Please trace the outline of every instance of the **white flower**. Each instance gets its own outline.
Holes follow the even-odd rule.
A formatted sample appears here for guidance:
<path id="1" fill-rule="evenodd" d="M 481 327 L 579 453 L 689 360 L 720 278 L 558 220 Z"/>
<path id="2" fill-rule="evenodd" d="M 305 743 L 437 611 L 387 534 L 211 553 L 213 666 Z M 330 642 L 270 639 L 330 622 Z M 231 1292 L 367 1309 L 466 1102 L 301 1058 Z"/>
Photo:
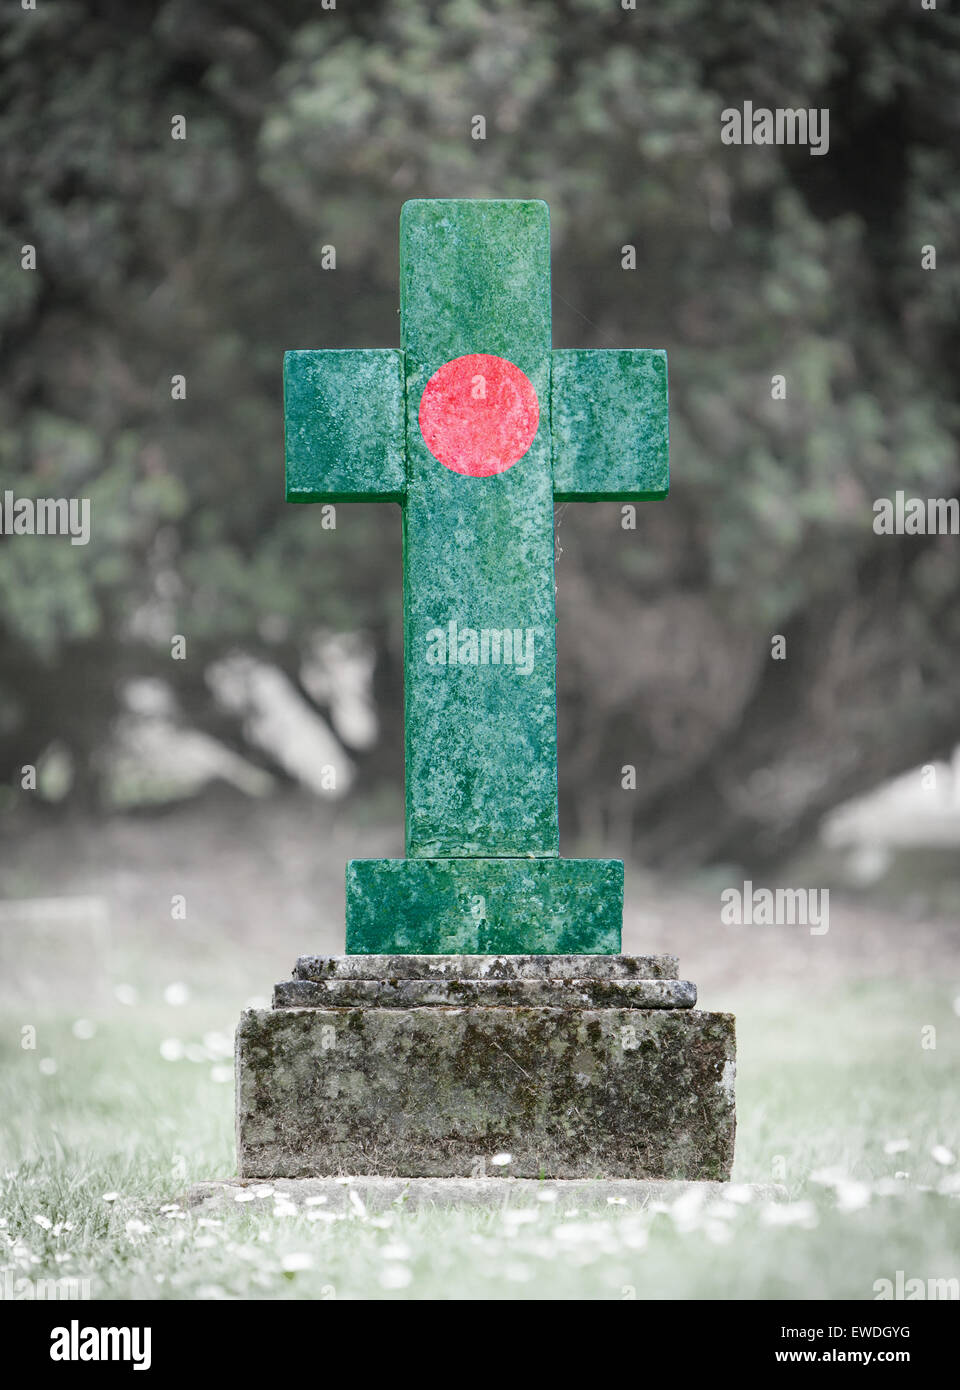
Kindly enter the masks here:
<path id="1" fill-rule="evenodd" d="M 810 1181 L 819 1185 L 828 1186 L 836 1186 L 847 1179 L 846 1171 L 836 1167 L 815 1170 L 810 1176 Z"/>
<path id="2" fill-rule="evenodd" d="M 512 1163 L 512 1155 L 508 1153 L 499 1153 L 491 1157 L 490 1162 L 491 1166 L 498 1167 L 505 1167 Z"/>
<path id="3" fill-rule="evenodd" d="M 948 1166 L 956 1163 L 956 1156 L 950 1149 L 942 1145 L 936 1145 L 931 1150 L 931 1156 L 939 1165 Z"/>
<path id="4" fill-rule="evenodd" d="M 114 986 L 114 995 L 118 1002 L 126 1006 L 133 1006 L 137 1004 L 139 997 L 137 989 L 131 985 L 124 983 Z"/>
<path id="5" fill-rule="evenodd" d="M 50 1230 L 52 1227 L 52 1221 L 44 1215 L 38 1214 L 33 1217 L 34 1222 L 45 1230 Z"/>
<path id="6" fill-rule="evenodd" d="M 228 1247 L 229 1253 L 239 1259 L 252 1263 L 259 1264 L 262 1258 L 261 1252 L 257 1250 L 255 1246 L 246 1245 L 242 1246 L 231 1244 Z"/>
<path id="7" fill-rule="evenodd" d="M 888 1140 L 884 1145 L 884 1153 L 891 1156 L 908 1151 L 910 1147 L 910 1143 L 909 1139 L 905 1138 L 901 1139 Z"/>
<path id="8" fill-rule="evenodd" d="M 386 1260 L 393 1260 L 406 1261 L 412 1258 L 412 1252 L 410 1248 L 406 1243 L 397 1241 L 383 1246 L 380 1251 L 381 1257 Z"/>
<path id="9" fill-rule="evenodd" d="M 102 1200 L 112 1203 L 118 1199 L 120 1195 L 118 1192 L 109 1192 L 102 1195 Z"/>
<path id="10" fill-rule="evenodd" d="M 54 1058 L 47 1057 L 40 1060 L 38 1064 L 38 1068 L 42 1075 L 50 1076 L 55 1075 L 58 1069 L 58 1065 Z"/>
<path id="11" fill-rule="evenodd" d="M 168 1038 L 163 1041 L 160 1046 L 160 1052 L 161 1056 L 164 1060 L 172 1062 L 180 1060 L 184 1055 L 184 1048 L 182 1042 L 176 1038 Z"/>
<path id="12" fill-rule="evenodd" d="M 839 1182 L 835 1186 L 836 1204 L 839 1211 L 852 1211 L 859 1210 L 869 1205 L 871 1198 L 871 1189 L 866 1183 L 855 1181 Z"/>
<path id="13" fill-rule="evenodd" d="M 707 1195 L 705 1191 L 694 1186 L 685 1189 L 681 1194 L 669 1207 L 669 1212 L 676 1228 L 681 1231 L 693 1231 L 699 1226 L 702 1208 Z"/>
<path id="14" fill-rule="evenodd" d="M 232 1057 L 234 1049 L 233 1039 L 227 1034 L 214 1031 L 209 1031 L 203 1034 L 203 1045 L 212 1058 L 227 1058 Z"/>
<path id="15" fill-rule="evenodd" d="M 641 1219 L 631 1217 L 624 1220 L 618 1227 L 618 1234 L 623 1245 L 630 1249 L 644 1249 L 648 1242 L 648 1230 Z"/>
<path id="16" fill-rule="evenodd" d="M 90 1020 L 80 1018 L 76 1020 L 72 1026 L 73 1035 L 80 1040 L 89 1040 L 96 1034 L 96 1027 Z"/>
<path id="17" fill-rule="evenodd" d="M 190 991 L 186 984 L 182 982 L 173 982 L 166 987 L 164 991 L 164 999 L 167 1004 L 176 1007 L 185 1005 L 188 1001 L 190 997 Z"/>
<path id="18" fill-rule="evenodd" d="M 800 1226 L 810 1230 L 817 1226 L 817 1216 L 814 1204 L 808 1200 L 784 1204 L 772 1203 L 765 1205 L 761 1210 L 761 1219 L 763 1224 L 769 1226 Z"/>
<path id="19" fill-rule="evenodd" d="M 221 1084 L 232 1083 L 234 1078 L 234 1069 L 232 1065 L 217 1064 L 212 1067 L 210 1073 L 210 1078 L 214 1083 Z"/>
<path id="20" fill-rule="evenodd" d="M 892 1177 L 884 1177 L 875 1181 L 873 1185 L 873 1191 L 874 1195 L 880 1197 L 899 1196 L 903 1194 L 903 1184 Z"/>
<path id="21" fill-rule="evenodd" d="M 534 1223 L 539 1220 L 539 1213 L 537 1209 L 516 1208 L 504 1211 L 502 1218 L 505 1225 L 512 1227 Z"/>
<path id="22" fill-rule="evenodd" d="M 725 1187 L 723 1193 L 724 1200 L 739 1205 L 749 1204 L 753 1199 L 753 1191 L 748 1184 L 729 1183 Z"/>
<path id="23" fill-rule="evenodd" d="M 412 1272 L 407 1266 L 400 1264 L 388 1264 L 381 1272 L 379 1278 L 380 1286 L 385 1289 L 400 1289 L 408 1287 L 412 1281 Z"/>
<path id="24" fill-rule="evenodd" d="M 313 1256 L 306 1252 L 292 1252 L 282 1257 L 281 1266 L 284 1272 L 293 1273 L 312 1268 L 313 1264 Z"/>
<path id="25" fill-rule="evenodd" d="M 125 1224 L 125 1232 L 128 1237 L 135 1238 L 149 1234 L 152 1231 L 150 1225 L 136 1218 L 131 1218 Z"/>
<path id="26" fill-rule="evenodd" d="M 726 1222 L 734 1221 L 737 1217 L 738 1211 L 736 1204 L 729 1203 L 722 1196 L 718 1201 L 712 1204 L 707 1208 L 706 1215 L 708 1219 Z"/>

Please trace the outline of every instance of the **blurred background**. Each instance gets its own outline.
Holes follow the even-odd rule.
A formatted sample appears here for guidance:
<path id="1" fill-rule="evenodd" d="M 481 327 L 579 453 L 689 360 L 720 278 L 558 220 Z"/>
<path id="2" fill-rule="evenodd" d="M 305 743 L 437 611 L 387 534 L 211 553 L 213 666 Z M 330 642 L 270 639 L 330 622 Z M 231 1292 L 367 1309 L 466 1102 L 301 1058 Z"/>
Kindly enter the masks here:
<path id="1" fill-rule="evenodd" d="M 638 506 L 632 530 L 615 503 L 557 508 L 561 829 L 564 853 L 620 853 L 670 888 L 788 872 L 902 904 L 913 918 L 956 908 L 960 832 L 960 572 L 957 537 L 874 535 L 875 498 L 957 494 L 960 26 L 950 14 L 883 0 L 818 0 L 805 6 L 688 0 L 630 10 L 610 0 L 262 4 L 49 1 L 3 20 L 0 138 L 0 471 L 13 495 L 90 497 L 92 540 L 0 535 L 0 893 L 7 899 L 74 893 L 161 916 L 181 880 L 207 921 L 258 932 L 268 900 L 305 947 L 340 947 L 343 858 L 401 850 L 403 768 L 399 508 L 338 505 L 334 524 L 284 502 L 280 358 L 285 348 L 397 345 L 397 220 L 403 199 L 436 196 L 544 197 L 552 210 L 555 346 L 665 346 L 670 358 L 672 487 L 669 501 Z M 723 146 L 719 112 L 749 99 L 757 106 L 830 109 L 830 149 Z M 36 247 L 36 269 L 22 269 L 23 246 Z"/>
<path id="2" fill-rule="evenodd" d="M 242 1005 L 262 1005 L 301 952 L 342 951 L 344 860 L 403 851 L 400 509 L 380 506 L 296 507 L 285 505 L 280 362 L 284 349 L 398 345 L 397 216 L 405 198 L 543 197 L 552 211 L 554 345 L 664 347 L 671 363 L 671 497 L 639 506 L 630 529 L 618 503 L 558 507 L 556 519 L 561 851 L 626 858 L 625 950 L 674 951 L 705 1005 L 738 1015 L 738 1179 L 785 1182 L 793 1201 L 741 1229 L 654 1231 L 646 1256 L 585 1263 L 529 1252 L 531 1294 L 636 1286 L 641 1296 L 869 1298 L 877 1277 L 956 1275 L 960 1137 L 955 1091 L 960 1013 L 960 537 L 874 534 L 876 498 L 958 496 L 960 268 L 960 19 L 914 0 L 676 0 L 627 8 L 618 0 L 284 1 L 45 0 L 0 18 L 0 495 L 91 499 L 91 541 L 0 534 L 0 1257 L 0 1270 L 90 1272 L 96 1295 L 324 1297 L 325 1280 L 357 1296 L 399 1286 L 352 1262 L 357 1223 L 305 1283 L 261 1245 L 224 1252 L 173 1208 L 187 1181 L 233 1172 L 231 1035 Z M 722 923 L 720 893 L 745 882 L 830 892 L 829 930 Z M 721 111 L 753 106 L 830 110 L 829 151 L 721 144 Z M 503 1296 L 503 1257 L 481 1268 L 475 1245 L 426 1232 L 409 1289 Z"/>

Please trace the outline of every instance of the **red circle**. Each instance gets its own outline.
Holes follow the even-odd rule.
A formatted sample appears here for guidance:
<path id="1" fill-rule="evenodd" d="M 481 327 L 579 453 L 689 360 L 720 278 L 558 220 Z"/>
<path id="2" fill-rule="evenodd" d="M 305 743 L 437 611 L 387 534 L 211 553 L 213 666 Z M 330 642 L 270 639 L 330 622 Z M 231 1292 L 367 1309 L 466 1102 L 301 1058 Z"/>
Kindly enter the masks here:
<path id="1" fill-rule="evenodd" d="M 505 471 L 526 454 L 535 438 L 539 422 L 539 404 L 533 385 L 521 370 L 504 358 L 488 354 L 472 354 L 448 361 L 428 381 L 421 399 L 418 418 L 422 435 L 432 455 L 449 470 L 472 477 L 486 477 Z"/>

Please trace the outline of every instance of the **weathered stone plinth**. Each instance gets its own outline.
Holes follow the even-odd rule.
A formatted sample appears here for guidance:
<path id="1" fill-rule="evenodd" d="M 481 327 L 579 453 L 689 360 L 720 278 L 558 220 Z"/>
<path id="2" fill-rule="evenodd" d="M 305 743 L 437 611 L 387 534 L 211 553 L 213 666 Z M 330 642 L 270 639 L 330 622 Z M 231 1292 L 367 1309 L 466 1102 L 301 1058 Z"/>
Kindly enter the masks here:
<path id="1" fill-rule="evenodd" d="M 677 979 L 676 958 L 607 956 L 398 956 L 302 957 L 293 980 L 277 986 L 273 1009 L 246 1011 L 237 1033 L 237 1115 L 240 1177 L 291 1178 L 344 1174 L 413 1177 L 507 1176 L 536 1178 L 727 1179 L 733 1159 L 735 1042 L 733 1016 L 695 1011 L 695 986 Z M 510 1164 L 490 1165 L 495 1155 L 510 1154 Z"/>

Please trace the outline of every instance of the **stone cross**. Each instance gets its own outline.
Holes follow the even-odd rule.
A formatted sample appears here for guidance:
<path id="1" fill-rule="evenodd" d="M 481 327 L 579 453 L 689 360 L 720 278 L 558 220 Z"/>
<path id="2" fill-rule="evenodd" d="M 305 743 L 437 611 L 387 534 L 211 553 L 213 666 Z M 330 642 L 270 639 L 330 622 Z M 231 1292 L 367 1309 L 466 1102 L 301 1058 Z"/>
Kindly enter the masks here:
<path id="1" fill-rule="evenodd" d="M 542 201 L 416 200 L 403 205 L 400 222 L 401 349 L 294 351 L 284 354 L 287 500 L 298 502 L 392 501 L 402 507 L 405 737 L 406 859 L 351 861 L 347 867 L 347 952 L 352 953 L 616 953 L 620 948 L 624 870 L 621 861 L 560 859 L 558 826 L 553 502 L 661 498 L 668 492 L 667 356 L 660 350 L 553 350 L 551 340 L 549 210 Z"/>

